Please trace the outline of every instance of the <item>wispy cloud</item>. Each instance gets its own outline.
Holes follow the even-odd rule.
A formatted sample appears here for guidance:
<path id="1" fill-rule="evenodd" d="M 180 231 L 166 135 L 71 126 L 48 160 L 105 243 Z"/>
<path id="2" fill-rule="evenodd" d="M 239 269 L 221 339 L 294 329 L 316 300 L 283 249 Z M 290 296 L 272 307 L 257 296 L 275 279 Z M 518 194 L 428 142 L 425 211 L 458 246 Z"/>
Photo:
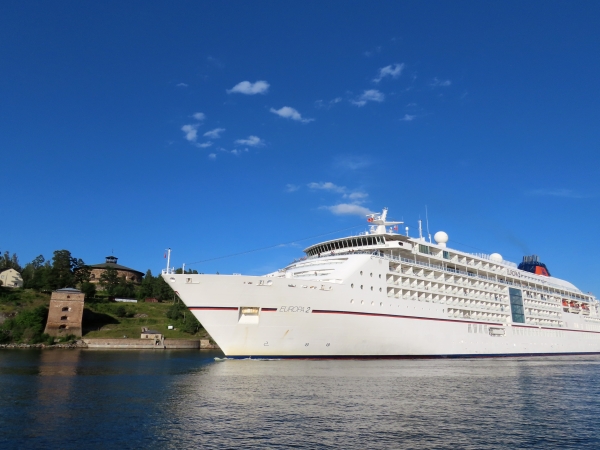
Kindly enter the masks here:
<path id="1" fill-rule="evenodd" d="M 213 144 L 213 142 L 209 141 L 208 142 L 197 144 L 195 145 L 199 148 L 208 148 L 212 146 Z"/>
<path id="2" fill-rule="evenodd" d="M 319 100 L 318 99 L 315 103 L 315 107 L 319 108 L 320 109 L 328 109 L 332 108 L 335 104 L 339 103 L 342 101 L 342 97 L 336 97 L 335 99 L 327 101 Z"/>
<path id="3" fill-rule="evenodd" d="M 211 139 L 217 139 L 221 137 L 221 133 L 222 133 L 226 130 L 223 128 L 215 128 L 217 129 L 210 130 L 203 134 L 203 136 L 208 138 Z"/>
<path id="4" fill-rule="evenodd" d="M 264 141 L 260 138 L 252 135 L 245 139 L 239 139 L 235 141 L 236 144 L 245 145 L 247 145 L 253 147 L 258 147 L 263 146 L 265 145 Z"/>
<path id="5" fill-rule="evenodd" d="M 181 130 L 185 133 L 185 139 L 186 139 L 191 142 L 195 142 L 197 139 L 197 130 L 199 126 L 199 124 L 189 124 L 182 126 Z"/>
<path id="6" fill-rule="evenodd" d="M 352 203 L 341 203 L 335 205 L 323 207 L 323 209 L 326 209 L 336 215 L 356 215 L 363 216 L 373 213 L 369 209 L 360 205 Z"/>
<path id="7" fill-rule="evenodd" d="M 368 194 L 364 192 L 357 191 L 344 195 L 344 198 L 347 198 L 355 202 L 361 202 L 365 200 L 368 196 Z"/>
<path id="8" fill-rule="evenodd" d="M 289 193 L 298 191 L 300 188 L 300 186 L 298 185 L 290 184 L 286 184 L 285 191 Z"/>
<path id="9" fill-rule="evenodd" d="M 192 115 L 192 117 L 195 119 L 199 121 L 202 121 L 206 119 L 206 115 L 204 113 L 200 112 L 197 112 Z"/>
<path id="10" fill-rule="evenodd" d="M 378 53 L 381 53 L 382 47 L 380 46 L 378 46 L 370 50 L 363 52 L 363 55 L 367 57 L 370 57 Z"/>
<path id="11" fill-rule="evenodd" d="M 346 192 L 346 187 L 342 186 L 335 185 L 334 183 L 330 182 L 312 182 L 307 185 L 310 189 L 319 190 L 323 190 L 330 191 L 338 193 L 342 193 Z"/>
<path id="12" fill-rule="evenodd" d="M 576 192 L 570 189 L 565 189 L 558 188 L 554 189 L 539 189 L 528 191 L 528 195 L 541 196 L 545 196 L 565 198 L 579 199 L 592 197 L 592 195 L 587 195 Z"/>
<path id="13" fill-rule="evenodd" d="M 417 117 L 414 115 L 405 114 L 403 118 L 400 119 L 400 121 L 411 121 L 415 119 Z"/>
<path id="14" fill-rule="evenodd" d="M 215 153 L 210 153 L 208 156 L 209 159 L 211 160 L 215 160 L 217 156 Z"/>
<path id="15" fill-rule="evenodd" d="M 385 95 L 379 91 L 375 89 L 369 89 L 371 90 L 366 90 L 356 99 L 350 102 L 360 107 L 364 106 L 367 102 L 371 101 L 376 102 L 383 102 L 385 98 Z"/>
<path id="16" fill-rule="evenodd" d="M 373 161 L 369 158 L 364 156 L 337 156 L 334 161 L 334 167 L 347 170 L 355 170 L 367 167 L 371 165 Z"/>
<path id="17" fill-rule="evenodd" d="M 268 82 L 261 80 L 254 83 L 247 81 L 243 81 L 239 83 L 231 89 L 226 91 L 228 93 L 239 93 L 249 95 L 262 94 L 266 94 L 270 86 Z"/>
<path id="18" fill-rule="evenodd" d="M 373 79 L 373 82 L 378 83 L 385 77 L 398 78 L 401 74 L 404 68 L 404 63 L 400 64 L 396 63 L 379 69 L 379 73 L 377 77 Z"/>
<path id="19" fill-rule="evenodd" d="M 285 106 L 277 110 L 272 107 L 269 111 L 280 116 L 281 117 L 286 118 L 304 123 L 308 123 L 314 121 L 314 119 L 304 118 L 301 115 L 297 110 L 289 106 Z"/>
<path id="20" fill-rule="evenodd" d="M 189 85 L 185 83 L 181 82 L 177 84 L 176 83 L 176 87 L 188 87 Z"/>
<path id="21" fill-rule="evenodd" d="M 447 87 L 451 85 L 451 80 L 439 80 L 436 76 L 430 84 L 431 87 Z"/>

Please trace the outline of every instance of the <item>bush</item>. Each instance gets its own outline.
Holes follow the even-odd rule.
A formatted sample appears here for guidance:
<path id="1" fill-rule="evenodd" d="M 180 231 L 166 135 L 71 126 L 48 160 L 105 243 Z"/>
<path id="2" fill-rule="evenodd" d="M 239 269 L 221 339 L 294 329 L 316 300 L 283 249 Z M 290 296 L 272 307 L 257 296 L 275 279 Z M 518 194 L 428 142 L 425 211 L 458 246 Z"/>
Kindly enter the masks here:
<path id="1" fill-rule="evenodd" d="M 48 313 L 48 309 L 44 306 L 40 306 L 34 309 L 22 311 L 13 319 L 6 320 L 0 329 L 9 334 L 11 341 L 16 342 L 23 341 L 31 343 L 36 343 L 41 342 L 42 336 Z"/>

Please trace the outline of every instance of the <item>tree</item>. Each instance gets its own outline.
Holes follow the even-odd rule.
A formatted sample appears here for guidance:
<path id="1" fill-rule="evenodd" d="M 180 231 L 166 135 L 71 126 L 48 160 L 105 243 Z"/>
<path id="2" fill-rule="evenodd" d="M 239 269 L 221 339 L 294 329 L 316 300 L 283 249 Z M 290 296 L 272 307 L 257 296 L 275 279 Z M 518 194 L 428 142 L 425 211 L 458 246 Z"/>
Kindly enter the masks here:
<path id="1" fill-rule="evenodd" d="M 84 283 L 89 281 L 91 274 L 91 268 L 87 265 L 86 265 L 82 259 L 78 259 L 72 258 L 72 270 L 74 278 L 76 284 L 81 285 Z"/>
<path id="2" fill-rule="evenodd" d="M 85 299 L 86 301 L 90 300 L 95 297 L 96 293 L 96 288 L 95 284 L 88 282 L 90 281 L 86 281 L 81 284 L 80 289 L 85 295 Z"/>
<path id="3" fill-rule="evenodd" d="M 116 287 L 119 285 L 119 279 L 118 272 L 115 268 L 107 267 L 101 275 L 99 281 L 100 286 L 110 295 L 108 296 L 114 296 Z"/>
<path id="4" fill-rule="evenodd" d="M 0 256 L 0 271 L 8 269 L 13 269 L 20 272 L 24 269 L 19 265 L 17 256 L 14 252 L 11 256 L 9 251 L 5 251 L 3 255 Z"/>
<path id="5" fill-rule="evenodd" d="M 73 287 L 75 284 L 75 278 L 73 273 L 73 269 L 75 261 L 72 257 L 70 251 L 66 250 L 58 250 L 54 252 L 51 272 L 49 282 L 51 289 L 59 289 L 67 287 Z"/>

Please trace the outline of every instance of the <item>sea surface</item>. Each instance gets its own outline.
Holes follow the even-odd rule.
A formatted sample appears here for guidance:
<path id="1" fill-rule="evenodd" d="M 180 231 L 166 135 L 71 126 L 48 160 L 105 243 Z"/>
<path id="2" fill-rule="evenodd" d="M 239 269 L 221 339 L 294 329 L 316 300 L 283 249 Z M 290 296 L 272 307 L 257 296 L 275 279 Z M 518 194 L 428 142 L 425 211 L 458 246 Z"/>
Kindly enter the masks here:
<path id="1" fill-rule="evenodd" d="M 474 359 L 327 360 L 215 360 L 219 352 L 174 350 L 166 351 L 59 349 L 50 350 L 0 350 L 0 448 L 79 449 L 112 448 L 198 448 L 431 449 L 600 448 L 600 357 L 570 357 Z"/>

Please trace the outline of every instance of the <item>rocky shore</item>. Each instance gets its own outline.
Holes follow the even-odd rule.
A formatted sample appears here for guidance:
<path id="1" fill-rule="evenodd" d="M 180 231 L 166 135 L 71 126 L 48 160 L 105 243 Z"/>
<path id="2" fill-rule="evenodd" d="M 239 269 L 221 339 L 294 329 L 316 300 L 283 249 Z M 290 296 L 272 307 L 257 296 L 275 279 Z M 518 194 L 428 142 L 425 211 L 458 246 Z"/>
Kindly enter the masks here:
<path id="1" fill-rule="evenodd" d="M 4 348 L 9 349 L 20 349 L 39 348 L 43 349 L 64 348 L 85 348 L 88 346 L 81 340 L 70 343 L 61 343 L 50 345 L 42 343 L 36 344 L 26 344 L 22 343 L 16 344 L 17 343 L 5 344 L 0 344 L 0 349 Z"/>
<path id="2" fill-rule="evenodd" d="M 32 344 L 18 343 L 0 344 L 0 349 L 53 349 L 57 348 L 64 349 L 87 348 L 120 349 L 176 349 L 220 349 L 217 345 L 212 343 L 208 340 L 191 340 L 167 339 L 158 346 L 149 340 L 127 339 L 87 339 L 85 340 L 79 340 L 68 343 L 60 343 L 49 345 L 44 343 Z"/>

